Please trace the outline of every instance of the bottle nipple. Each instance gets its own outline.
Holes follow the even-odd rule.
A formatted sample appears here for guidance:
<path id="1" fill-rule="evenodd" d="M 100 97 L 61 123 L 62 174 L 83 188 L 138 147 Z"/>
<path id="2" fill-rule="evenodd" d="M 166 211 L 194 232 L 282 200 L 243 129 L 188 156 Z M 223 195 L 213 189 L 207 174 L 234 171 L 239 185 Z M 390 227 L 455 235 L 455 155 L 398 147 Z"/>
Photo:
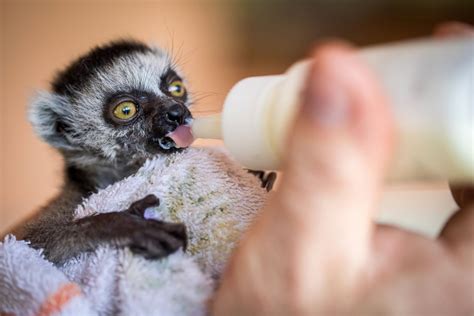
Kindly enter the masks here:
<path id="1" fill-rule="evenodd" d="M 194 118 L 192 126 L 192 133 L 195 138 L 216 139 L 222 139 L 222 124 L 221 113 L 203 117 L 198 117 Z"/>

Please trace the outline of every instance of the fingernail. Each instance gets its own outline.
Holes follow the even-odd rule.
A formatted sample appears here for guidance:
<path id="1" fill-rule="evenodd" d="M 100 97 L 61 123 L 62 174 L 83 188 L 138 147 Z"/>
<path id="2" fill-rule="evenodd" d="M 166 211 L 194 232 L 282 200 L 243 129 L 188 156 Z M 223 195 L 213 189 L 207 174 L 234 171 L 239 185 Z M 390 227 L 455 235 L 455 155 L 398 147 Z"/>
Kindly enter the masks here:
<path id="1" fill-rule="evenodd" d="M 316 63 L 315 63 L 310 71 L 308 78 L 308 82 L 306 87 L 304 100 L 301 111 L 302 116 L 307 119 L 323 128 L 331 128 L 344 127 L 348 121 L 350 112 L 348 95 L 343 86 L 328 75 L 325 71 L 321 71 Z"/>

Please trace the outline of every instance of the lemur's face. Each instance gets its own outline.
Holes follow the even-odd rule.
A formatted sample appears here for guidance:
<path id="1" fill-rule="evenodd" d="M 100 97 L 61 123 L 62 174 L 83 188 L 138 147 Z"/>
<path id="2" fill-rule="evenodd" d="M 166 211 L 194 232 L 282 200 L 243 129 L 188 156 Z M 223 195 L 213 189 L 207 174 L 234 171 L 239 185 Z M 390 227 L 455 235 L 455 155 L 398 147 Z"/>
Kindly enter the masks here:
<path id="1" fill-rule="evenodd" d="M 183 79 L 167 54 L 156 48 L 152 48 L 140 43 L 123 41 L 96 48 L 78 59 L 56 77 L 52 84 L 52 93 L 40 95 L 32 107 L 32 121 L 38 132 L 48 142 L 62 151 L 70 161 L 80 164 L 117 162 L 122 163 L 133 162 L 139 159 L 147 158 L 156 153 L 169 153 L 177 150 L 177 146 L 168 135 L 180 126 L 190 124 L 192 117 L 188 107 L 190 103 L 188 92 Z"/>

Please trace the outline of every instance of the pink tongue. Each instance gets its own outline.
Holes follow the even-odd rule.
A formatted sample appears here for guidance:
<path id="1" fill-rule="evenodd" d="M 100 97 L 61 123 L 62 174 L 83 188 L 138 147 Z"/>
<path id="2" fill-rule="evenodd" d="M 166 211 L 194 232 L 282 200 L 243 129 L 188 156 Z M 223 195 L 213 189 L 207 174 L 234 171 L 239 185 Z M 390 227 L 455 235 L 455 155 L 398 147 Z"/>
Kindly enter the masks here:
<path id="1" fill-rule="evenodd" d="M 166 136 L 171 138 L 175 143 L 177 148 L 182 148 L 190 146 L 194 140 L 194 136 L 193 136 L 191 131 L 191 127 L 186 125 L 180 125 L 172 132 L 167 134 Z"/>

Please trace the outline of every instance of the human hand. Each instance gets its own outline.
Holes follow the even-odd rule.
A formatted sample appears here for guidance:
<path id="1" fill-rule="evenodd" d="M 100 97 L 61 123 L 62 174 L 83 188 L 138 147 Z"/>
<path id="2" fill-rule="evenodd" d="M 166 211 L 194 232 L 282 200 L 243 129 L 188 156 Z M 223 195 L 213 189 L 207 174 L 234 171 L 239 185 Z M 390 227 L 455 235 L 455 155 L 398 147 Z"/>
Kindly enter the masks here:
<path id="1" fill-rule="evenodd" d="M 309 79 L 305 102 L 295 122 L 292 136 L 288 143 L 283 179 L 278 192 L 274 194 L 258 219 L 245 236 L 232 258 L 213 303 L 213 314 L 218 315 L 282 315 L 389 314 L 418 315 L 473 314 L 474 308 L 474 199 L 469 199 L 468 194 L 457 196 L 461 209 L 448 223 L 436 241 L 395 228 L 374 224 L 372 218 L 378 201 L 387 162 L 391 153 L 393 140 L 391 118 L 387 103 L 376 79 L 348 46 L 333 44 L 317 49 L 314 58 L 314 66 Z"/>

